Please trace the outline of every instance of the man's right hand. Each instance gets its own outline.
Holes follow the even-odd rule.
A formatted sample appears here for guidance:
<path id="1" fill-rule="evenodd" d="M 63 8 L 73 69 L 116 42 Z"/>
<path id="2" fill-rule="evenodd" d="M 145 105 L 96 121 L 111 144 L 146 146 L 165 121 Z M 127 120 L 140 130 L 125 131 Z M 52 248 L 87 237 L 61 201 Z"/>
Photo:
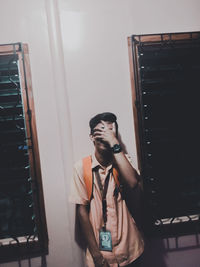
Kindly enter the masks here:
<path id="1" fill-rule="evenodd" d="M 106 261 L 104 265 L 102 266 L 105 267 L 109 267 L 110 266 L 107 261 Z"/>
<path id="2" fill-rule="evenodd" d="M 109 267 L 109 265 L 105 258 L 104 259 L 102 255 L 100 256 L 99 256 L 94 259 L 95 267 Z"/>
<path id="3" fill-rule="evenodd" d="M 86 205 L 78 205 L 77 203 L 77 212 L 82 228 L 84 234 L 85 232 L 85 238 L 87 242 L 89 250 L 93 258 L 93 259 L 95 266 L 96 267 L 109 267 L 109 265 L 105 259 L 104 260 L 103 256 L 99 250 L 98 245 L 96 241 L 95 237 L 91 223 L 89 219 L 88 209 Z"/>

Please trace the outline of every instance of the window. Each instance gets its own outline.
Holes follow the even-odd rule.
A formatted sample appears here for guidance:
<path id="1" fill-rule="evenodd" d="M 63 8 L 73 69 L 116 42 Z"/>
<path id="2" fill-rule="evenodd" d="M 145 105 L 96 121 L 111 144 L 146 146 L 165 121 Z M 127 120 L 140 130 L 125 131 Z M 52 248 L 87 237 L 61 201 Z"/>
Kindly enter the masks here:
<path id="1" fill-rule="evenodd" d="M 37 256 L 46 254 L 48 250 L 48 241 L 46 224 L 42 189 L 40 165 L 35 120 L 34 106 L 32 93 L 30 69 L 28 53 L 28 45 L 20 43 L 5 45 L 0 45 L 0 261 L 4 262 L 32 256 Z"/>
<path id="2" fill-rule="evenodd" d="M 200 183 L 199 160 L 200 142 L 199 121 L 200 107 L 199 103 L 200 51 L 200 32 L 191 32 L 189 33 L 180 33 L 145 35 L 134 35 L 128 39 L 129 48 L 133 103 L 133 107 L 135 122 L 138 156 L 143 179 L 143 184 L 145 199 L 146 211 L 149 215 L 149 232 L 158 233 L 158 231 L 164 235 L 183 234 L 193 233 L 199 231 L 200 197 Z"/>

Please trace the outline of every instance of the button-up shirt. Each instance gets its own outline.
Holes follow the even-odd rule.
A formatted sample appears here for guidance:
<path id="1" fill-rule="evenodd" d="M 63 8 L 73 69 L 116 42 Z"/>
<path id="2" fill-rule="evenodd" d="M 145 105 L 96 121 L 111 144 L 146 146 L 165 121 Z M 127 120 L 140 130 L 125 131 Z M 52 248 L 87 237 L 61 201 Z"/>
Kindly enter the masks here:
<path id="1" fill-rule="evenodd" d="M 123 200 L 120 193 L 116 196 L 113 195 L 116 187 L 115 181 L 112 172 L 110 172 L 110 176 L 106 198 L 107 204 L 107 220 L 106 229 L 111 232 L 112 240 L 112 252 L 105 251 L 101 251 L 102 255 L 108 262 L 111 267 L 126 266 L 138 258 L 142 253 L 144 249 L 144 242 L 133 218 L 128 210 L 124 198 Z M 90 202 L 89 218 L 93 229 L 97 244 L 99 244 L 99 232 L 102 228 L 103 224 L 102 203 L 102 197 L 95 173 L 94 174 L 93 197 Z M 72 183 L 72 188 L 70 196 L 70 202 L 77 204 L 88 205 L 89 203 L 87 192 L 84 181 L 83 172 L 82 159 L 74 165 L 74 175 Z M 92 170 L 98 168 L 99 175 L 103 186 L 108 173 L 112 167 L 112 165 L 104 167 L 98 162 L 94 154 L 92 156 Z M 87 248 L 86 255 L 86 260 L 88 267 L 95 267 L 91 254 Z"/>

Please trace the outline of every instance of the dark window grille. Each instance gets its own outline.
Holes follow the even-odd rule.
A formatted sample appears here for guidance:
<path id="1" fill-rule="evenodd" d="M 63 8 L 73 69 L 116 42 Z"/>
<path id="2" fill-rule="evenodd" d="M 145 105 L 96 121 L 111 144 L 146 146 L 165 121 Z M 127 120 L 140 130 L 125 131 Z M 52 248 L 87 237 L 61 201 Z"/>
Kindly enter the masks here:
<path id="1" fill-rule="evenodd" d="M 35 117 L 32 92 L 28 52 L 28 46 L 20 43 L 4 45 L 0 45 L 0 260 L 1 262 L 42 255 L 48 252 L 48 242 L 45 215 L 41 179 L 41 175 L 35 121 Z"/>
<path id="2" fill-rule="evenodd" d="M 146 213 L 149 220 L 147 231 L 155 234 L 160 233 L 164 235 L 184 234 L 195 233 L 199 231 L 200 197 L 200 183 L 199 160 L 200 143 L 199 116 L 200 112 L 199 97 L 200 81 L 199 83 L 200 71 L 200 32 L 191 32 L 189 33 L 179 33 L 148 35 L 135 35 L 129 38 L 129 44 L 133 105 L 135 121 L 138 153 L 143 180 L 143 184 L 145 199 Z"/>

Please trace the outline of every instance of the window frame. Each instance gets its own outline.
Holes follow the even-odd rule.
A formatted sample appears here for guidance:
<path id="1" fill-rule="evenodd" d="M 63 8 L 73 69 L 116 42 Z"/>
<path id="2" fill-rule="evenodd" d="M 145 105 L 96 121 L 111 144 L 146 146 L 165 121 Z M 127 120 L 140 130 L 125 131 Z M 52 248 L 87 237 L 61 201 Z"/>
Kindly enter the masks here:
<path id="1" fill-rule="evenodd" d="M 0 262 L 7 262 L 33 257 L 40 256 L 48 254 L 48 238 L 46 218 L 45 213 L 44 198 L 42 185 L 42 181 L 40 160 L 36 125 L 34 103 L 32 88 L 31 75 L 29 55 L 28 45 L 21 43 L 15 43 L 11 44 L 0 45 L 0 55 L 8 55 L 17 54 L 18 56 L 20 79 L 21 90 L 23 102 L 25 120 L 27 136 L 29 137 L 27 141 L 29 154 L 30 170 L 31 176 L 34 182 L 33 191 L 33 202 L 35 207 L 34 211 L 36 214 L 36 223 L 38 231 L 37 239 L 32 240 L 23 240 L 23 239 L 16 241 L 10 239 L 6 240 L 2 239 L 0 247 Z"/>
<path id="2" fill-rule="evenodd" d="M 172 45 L 177 43 L 185 42 L 189 42 L 192 40 L 200 40 L 200 32 L 184 32 L 182 33 L 171 33 L 155 34 L 133 35 L 128 38 L 128 50 L 129 58 L 130 78 L 131 84 L 132 102 L 132 106 L 134 121 L 135 132 L 136 146 L 138 165 L 139 170 L 143 177 L 142 182 L 144 187 L 144 165 L 145 149 L 143 143 L 145 139 L 143 135 L 143 119 L 142 108 L 140 108 L 142 101 L 142 93 L 140 77 L 140 72 L 138 50 L 138 46 L 145 44 L 145 45 L 160 44 L 165 42 Z M 159 225 L 152 225 L 151 216 L 147 207 L 145 210 L 146 221 L 145 230 L 148 235 L 154 235 L 152 236 L 160 235 L 170 237 L 179 234 L 185 234 L 198 233 L 200 230 L 199 215 L 195 216 L 188 215 L 189 219 L 185 216 L 172 218 L 166 223 L 165 220 Z M 145 190 L 143 186 L 144 194 L 144 198 L 146 202 L 149 199 L 145 199 Z"/>

